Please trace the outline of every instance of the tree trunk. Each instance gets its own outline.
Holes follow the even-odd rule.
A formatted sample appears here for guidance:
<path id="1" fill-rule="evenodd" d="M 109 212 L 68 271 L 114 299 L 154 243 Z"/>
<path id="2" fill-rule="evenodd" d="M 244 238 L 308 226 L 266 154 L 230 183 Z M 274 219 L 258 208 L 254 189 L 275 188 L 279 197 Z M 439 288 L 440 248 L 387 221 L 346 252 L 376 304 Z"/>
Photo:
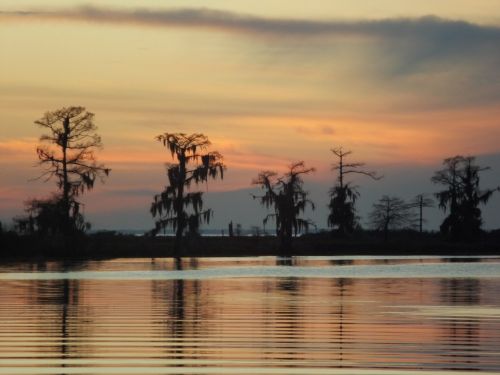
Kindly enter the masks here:
<path id="1" fill-rule="evenodd" d="M 63 211 L 63 234 L 68 235 L 71 233 L 70 202 L 70 186 L 68 177 L 67 164 L 67 155 L 68 139 L 70 131 L 69 122 L 69 117 L 66 117 L 63 122 L 64 132 L 62 135 L 61 143 L 63 156 L 62 162 L 63 170 L 63 195 L 62 199 Z"/>
<path id="2" fill-rule="evenodd" d="M 177 198 L 175 204 L 175 210 L 177 217 L 177 227 L 175 236 L 174 247 L 174 256 L 178 257 L 180 255 L 182 244 L 182 237 L 187 224 L 185 219 L 184 206 L 184 188 L 186 177 L 186 159 L 184 154 L 180 154 L 182 155 L 178 155 L 179 165 L 179 179 L 177 189 Z"/>
<path id="3" fill-rule="evenodd" d="M 419 205 L 420 216 L 419 219 L 419 229 L 421 235 L 423 231 L 423 196 L 420 196 Z"/>

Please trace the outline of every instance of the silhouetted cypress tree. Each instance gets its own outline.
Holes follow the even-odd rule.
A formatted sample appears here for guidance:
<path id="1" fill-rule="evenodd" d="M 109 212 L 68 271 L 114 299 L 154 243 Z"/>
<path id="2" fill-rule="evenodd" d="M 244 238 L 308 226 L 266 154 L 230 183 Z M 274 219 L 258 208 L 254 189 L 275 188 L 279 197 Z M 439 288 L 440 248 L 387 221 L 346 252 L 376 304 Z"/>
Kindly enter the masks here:
<path id="1" fill-rule="evenodd" d="M 252 183 L 256 185 L 260 185 L 265 191 L 264 196 L 254 196 L 254 199 L 259 199 L 262 205 L 274 208 L 274 213 L 267 215 L 264 221 L 264 226 L 270 218 L 275 218 L 277 235 L 280 241 L 281 250 L 285 252 L 291 250 L 291 242 L 293 234 L 297 234 L 301 229 L 307 229 L 312 221 L 299 218 L 299 214 L 304 211 L 308 204 L 314 209 L 314 204 L 307 198 L 308 192 L 303 190 L 303 182 L 302 175 L 311 173 L 316 169 L 312 168 L 306 168 L 304 161 L 294 163 L 289 167 L 289 171 L 279 178 L 275 171 L 262 171 Z"/>
<path id="2" fill-rule="evenodd" d="M 493 194 L 499 188 L 482 190 L 480 188 L 480 173 L 490 169 L 489 167 L 482 167 L 475 164 L 475 157 L 457 155 L 457 156 L 445 159 L 443 163 L 445 167 L 441 170 L 435 172 L 434 176 L 431 178 L 432 182 L 445 186 L 445 189 L 435 194 L 439 201 L 439 207 L 445 211 L 448 211 L 448 215 L 444 220 L 440 227 L 442 233 L 448 236 L 453 240 L 472 240 L 478 238 L 480 234 L 482 224 L 481 211 L 479 207 L 481 204 L 485 205 Z"/>
<path id="3" fill-rule="evenodd" d="M 375 180 L 383 178 L 373 171 L 366 171 L 361 168 L 366 164 L 358 162 L 346 162 L 345 158 L 350 155 L 353 151 L 345 151 L 340 147 L 331 150 L 334 155 L 338 158 L 337 162 L 333 164 L 332 169 L 338 173 L 336 184 L 329 190 L 330 202 L 328 206 L 330 210 L 328 218 L 328 225 L 336 230 L 340 235 L 345 235 L 353 232 L 357 222 L 355 206 L 356 200 L 360 195 L 356 187 L 350 181 L 346 181 L 346 176 L 350 174 L 359 174 L 367 176 Z"/>
<path id="4" fill-rule="evenodd" d="M 218 177 L 223 178 L 223 174 L 226 167 L 223 163 L 222 155 L 217 152 L 205 152 L 211 144 L 205 135 L 197 133 L 188 135 L 183 133 L 166 133 L 156 137 L 169 151 L 172 157 L 178 163 L 167 163 L 167 170 L 168 184 L 163 192 L 155 196 L 151 208 L 152 217 L 159 217 L 156 222 L 155 233 L 166 227 L 172 227 L 175 232 L 175 251 L 177 256 L 180 249 L 182 237 L 186 231 L 193 235 L 198 233 L 199 225 L 203 222 L 208 222 L 212 213 L 211 209 L 203 210 L 202 191 L 190 191 L 191 185 L 207 182 L 209 178 L 214 179 Z"/>
<path id="5" fill-rule="evenodd" d="M 101 138 L 96 132 L 97 128 L 93 122 L 94 114 L 89 112 L 83 107 L 67 107 L 50 112 L 46 112 L 43 117 L 34 122 L 48 132 L 40 137 L 41 145 L 37 147 L 37 152 L 39 163 L 46 171 L 38 178 L 55 179 L 60 193 L 47 201 L 34 201 L 33 209 L 41 213 L 57 208 L 60 219 L 60 231 L 67 236 L 82 229 L 78 220 L 81 220 L 80 205 L 76 198 L 87 190 L 92 189 L 97 178 L 103 181 L 105 177 L 109 175 L 110 169 L 101 164 L 96 163 L 95 150 L 102 147 Z"/>

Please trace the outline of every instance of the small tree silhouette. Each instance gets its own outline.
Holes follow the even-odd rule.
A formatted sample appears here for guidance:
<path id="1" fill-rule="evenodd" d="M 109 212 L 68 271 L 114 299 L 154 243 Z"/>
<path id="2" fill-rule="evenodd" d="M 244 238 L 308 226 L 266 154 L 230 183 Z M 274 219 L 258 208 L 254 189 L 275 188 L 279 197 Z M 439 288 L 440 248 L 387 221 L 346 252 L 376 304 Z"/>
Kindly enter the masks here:
<path id="1" fill-rule="evenodd" d="M 348 174 L 359 174 L 367 176 L 375 180 L 379 180 L 383 176 L 378 176 L 376 172 L 372 171 L 366 171 L 361 169 L 366 164 L 357 162 L 346 163 L 344 159 L 352 153 L 352 151 L 344 151 L 342 147 L 331 149 L 331 152 L 338 158 L 337 162 L 332 166 L 332 170 L 337 171 L 338 175 L 335 185 L 331 188 L 329 193 L 330 197 L 330 202 L 328 206 L 330 210 L 328 218 L 328 226 L 336 229 L 339 234 L 344 235 L 352 233 L 356 225 L 357 220 L 356 215 L 355 204 L 357 199 L 360 195 L 356 186 L 353 186 L 352 182 L 344 180 Z"/>
<path id="2" fill-rule="evenodd" d="M 236 225 L 235 235 L 238 237 L 240 237 L 242 234 L 242 225 L 238 223 Z"/>
<path id="3" fill-rule="evenodd" d="M 59 228 L 62 233 L 68 235 L 79 231 L 83 228 L 79 225 L 81 204 L 76 198 L 87 190 L 91 190 L 97 178 L 103 181 L 105 177 L 109 175 L 110 169 L 101 164 L 96 163 L 95 150 L 102 147 L 101 138 L 96 132 L 97 128 L 93 122 L 94 114 L 89 112 L 83 107 L 67 107 L 50 112 L 46 112 L 43 117 L 34 122 L 38 125 L 49 132 L 40 136 L 41 145 L 37 147 L 37 152 L 39 163 L 45 170 L 39 178 L 49 179 L 54 178 L 59 189 L 59 195 L 45 201 L 33 201 L 35 210 L 41 213 L 55 209 L 59 210 L 61 219 Z"/>
<path id="4" fill-rule="evenodd" d="M 440 227 L 442 233 L 449 236 L 453 240 L 471 240 L 475 239 L 480 235 L 482 223 L 481 212 L 478 206 L 487 204 L 492 195 L 499 188 L 482 190 L 480 188 L 480 173 L 490 169 L 489 167 L 481 167 L 475 164 L 475 157 L 457 155 L 457 156 L 445 159 L 442 163 L 446 166 L 442 170 L 436 171 L 434 175 L 431 179 L 435 184 L 445 185 L 445 189 L 435 194 L 439 202 L 439 207 L 449 214 L 444 220 Z"/>
<path id="5" fill-rule="evenodd" d="M 383 231 L 385 240 L 388 240 L 390 230 L 398 229 L 412 226 L 415 220 L 412 210 L 412 205 L 397 197 L 390 197 L 385 194 L 377 203 L 373 204 L 373 208 L 369 215 L 369 222 L 372 228 L 379 231 Z"/>
<path id="6" fill-rule="evenodd" d="M 303 190 L 303 182 L 302 175 L 308 174 L 316 170 L 313 168 L 306 168 L 303 161 L 293 163 L 289 168 L 289 171 L 279 178 L 275 171 L 262 171 L 252 182 L 252 184 L 259 185 L 265 190 L 265 194 L 261 196 L 253 196 L 254 199 L 259 199 L 262 205 L 268 208 L 273 207 L 274 213 L 267 215 L 263 221 L 264 226 L 270 218 L 275 218 L 277 235 L 280 241 L 281 250 L 286 252 L 291 250 L 292 235 L 303 229 L 307 229 L 312 221 L 299 218 L 299 214 L 309 205 L 314 209 L 314 204 L 307 198 L 308 192 Z"/>
<path id="7" fill-rule="evenodd" d="M 63 203 L 58 194 L 54 194 L 53 196 L 47 199 L 33 199 L 25 202 L 25 208 L 26 216 L 18 217 L 14 219 L 17 228 L 19 232 L 32 235 L 37 234 L 42 237 L 50 235 L 55 235 L 59 233 L 64 225 L 65 218 L 63 214 Z M 72 224 L 75 230 L 81 232 L 90 229 L 90 223 L 86 222 L 82 213 L 79 211 L 80 205 L 73 205 L 73 208 L 78 211 L 71 212 Z"/>
<path id="8" fill-rule="evenodd" d="M 208 182 L 208 178 L 215 179 L 219 177 L 223 179 L 225 167 L 222 156 L 219 152 L 204 152 L 211 144 L 205 135 L 197 133 L 189 135 L 182 133 L 166 133 L 155 137 L 169 150 L 172 157 L 178 163 L 166 163 L 169 184 L 162 193 L 155 196 L 151 208 L 152 216 L 157 218 L 154 234 L 166 227 L 172 227 L 175 232 L 175 254 L 179 254 L 182 237 L 187 230 L 192 235 L 197 235 L 201 222 L 209 222 L 212 213 L 211 209 L 203 210 L 202 192 L 189 190 L 193 183 L 197 185 L 203 182 Z"/>
<path id="9" fill-rule="evenodd" d="M 434 207 L 434 201 L 430 198 L 425 195 L 427 194 L 419 194 L 411 201 L 410 205 L 414 208 L 418 208 L 418 214 L 419 232 L 422 233 L 423 231 L 423 224 L 426 220 L 423 217 L 423 209 L 425 208 Z"/>

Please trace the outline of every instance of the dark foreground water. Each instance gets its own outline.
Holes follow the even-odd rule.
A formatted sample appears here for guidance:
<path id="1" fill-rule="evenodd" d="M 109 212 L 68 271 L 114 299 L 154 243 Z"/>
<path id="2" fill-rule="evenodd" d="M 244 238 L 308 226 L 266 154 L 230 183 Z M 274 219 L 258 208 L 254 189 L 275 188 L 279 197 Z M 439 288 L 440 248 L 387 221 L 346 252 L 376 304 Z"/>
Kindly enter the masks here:
<path id="1" fill-rule="evenodd" d="M 65 264 L 58 262 L 0 265 L 0 374 L 384 374 L 453 374 L 462 373 L 500 374 L 500 258 L 336 257 L 303 257 L 290 259 L 262 258 L 206 259 L 164 260 L 126 259 Z"/>

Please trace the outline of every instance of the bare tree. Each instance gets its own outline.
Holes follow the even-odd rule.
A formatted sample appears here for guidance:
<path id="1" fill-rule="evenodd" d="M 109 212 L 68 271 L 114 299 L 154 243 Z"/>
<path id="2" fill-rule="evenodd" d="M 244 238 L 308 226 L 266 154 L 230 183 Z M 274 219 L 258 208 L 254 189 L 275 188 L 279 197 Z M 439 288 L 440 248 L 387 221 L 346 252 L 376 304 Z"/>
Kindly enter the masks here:
<path id="1" fill-rule="evenodd" d="M 188 135 L 183 133 L 166 133 L 156 137 L 168 150 L 172 157 L 178 163 L 166 163 L 169 184 L 162 193 L 155 196 L 151 208 L 152 217 L 158 216 L 156 223 L 155 233 L 166 227 L 172 227 L 175 232 L 175 251 L 177 255 L 180 249 L 181 240 L 186 230 L 194 235 L 198 233 L 199 225 L 203 222 L 209 222 L 212 213 L 211 209 L 203 210 L 202 191 L 189 191 L 192 183 L 196 185 L 218 177 L 223 178 L 226 167 L 223 162 L 223 156 L 217 152 L 205 152 L 211 144 L 205 135 L 197 133 Z"/>
<path id="2" fill-rule="evenodd" d="M 410 204 L 412 207 L 417 208 L 419 213 L 418 212 L 419 232 L 422 233 L 423 231 L 423 222 L 427 221 L 423 218 L 423 209 L 425 208 L 434 207 L 434 200 L 428 197 L 424 194 L 418 194 L 412 201 Z"/>
<path id="3" fill-rule="evenodd" d="M 412 210 L 412 205 L 397 197 L 391 197 L 384 195 L 377 203 L 373 204 L 373 208 L 369 215 L 369 221 L 371 226 L 376 230 L 384 232 L 384 239 L 388 241 L 389 231 L 392 230 L 399 229 L 412 226 L 415 220 Z"/>
<path id="4" fill-rule="evenodd" d="M 263 222 L 265 226 L 270 218 L 274 218 L 276 223 L 276 229 L 282 251 L 290 251 L 292 236 L 302 229 L 307 229 L 311 222 L 307 220 L 300 218 L 299 215 L 309 204 L 313 210 L 315 205 L 307 198 L 308 192 L 303 189 L 303 182 L 302 175 L 308 174 L 316 170 L 313 168 L 306 168 L 303 160 L 290 165 L 289 171 L 282 176 L 278 176 L 276 172 L 272 171 L 263 171 L 251 182 L 256 185 L 260 185 L 265 191 L 264 195 L 260 196 L 252 196 L 256 199 L 259 199 L 262 205 L 274 208 L 274 213 L 267 215 Z"/>
<path id="5" fill-rule="evenodd" d="M 331 151 L 338 159 L 331 169 L 338 172 L 337 180 L 335 184 L 330 190 L 330 202 L 328 206 L 330 210 L 328 218 L 328 225 L 336 229 L 339 234 L 344 235 L 352 232 L 356 224 L 356 216 L 355 203 L 360 194 L 356 187 L 350 181 L 346 181 L 347 175 L 354 174 L 358 174 L 363 175 L 375 180 L 379 180 L 383 176 L 378 176 L 377 172 L 364 170 L 365 163 L 357 162 L 346 162 L 345 158 L 352 154 L 352 151 L 344 151 L 342 147 L 331 149 Z"/>
<path id="6" fill-rule="evenodd" d="M 40 137 L 41 145 L 37 147 L 37 153 L 40 165 L 44 168 L 44 173 L 38 178 L 55 179 L 60 192 L 59 203 L 61 218 L 61 232 L 67 235 L 79 230 L 78 221 L 80 217 L 80 203 L 76 198 L 87 190 L 91 190 L 97 178 L 103 181 L 110 173 L 110 169 L 96 162 L 95 150 L 102 147 L 101 138 L 96 132 L 97 128 L 93 121 L 95 115 L 89 112 L 83 107 L 67 107 L 50 112 L 46 112 L 43 117 L 34 122 L 48 132 Z"/>
<path id="7" fill-rule="evenodd" d="M 489 167 L 482 167 L 475 164 L 475 157 L 458 155 L 454 157 L 445 159 L 443 163 L 446 167 L 436 172 L 432 178 L 432 182 L 445 186 L 445 189 L 437 193 L 436 196 L 439 201 L 439 207 L 449 213 L 442 223 L 440 228 L 442 233 L 449 236 L 454 240 L 462 239 L 469 240 L 477 238 L 480 234 L 482 224 L 481 211 L 478 207 L 482 204 L 485 205 L 498 188 L 482 190 L 479 185 L 480 183 L 480 173 L 490 169 Z"/>

